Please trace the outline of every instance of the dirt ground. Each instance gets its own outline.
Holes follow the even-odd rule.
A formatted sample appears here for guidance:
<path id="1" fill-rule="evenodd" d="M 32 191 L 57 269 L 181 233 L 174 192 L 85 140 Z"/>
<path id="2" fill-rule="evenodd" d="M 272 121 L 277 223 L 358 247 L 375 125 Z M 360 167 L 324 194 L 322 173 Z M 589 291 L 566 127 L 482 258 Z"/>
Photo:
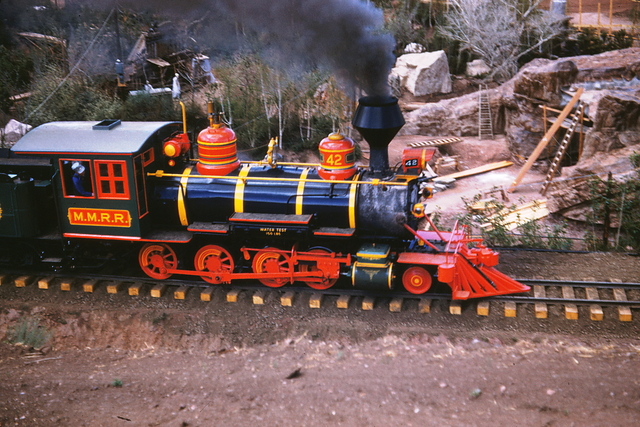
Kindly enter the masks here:
<path id="1" fill-rule="evenodd" d="M 536 319 L 530 308 L 520 307 L 517 318 L 503 318 L 500 304 L 494 302 L 489 317 L 476 316 L 473 303 L 464 304 L 462 316 L 450 315 L 444 302 L 435 302 L 430 314 L 418 314 L 416 301 L 407 301 L 400 313 L 390 313 L 385 301 L 379 301 L 373 311 L 361 311 L 357 299 L 348 310 L 337 309 L 333 298 L 326 298 L 321 309 L 308 309 L 308 295 L 298 295 L 292 308 L 279 306 L 279 291 L 271 291 L 262 307 L 253 305 L 249 293 L 241 293 L 239 303 L 227 303 L 221 288 L 210 302 L 200 302 L 197 291 L 188 294 L 186 300 L 176 301 L 168 295 L 162 298 L 107 294 L 104 288 L 87 295 L 79 288 L 67 291 L 0 286 L 0 399 L 0 426 L 210 426 L 215 425 L 338 426 L 620 426 L 635 425 L 640 416 L 640 321 L 619 322 L 613 308 L 605 308 L 605 321 L 592 322 L 582 307 L 579 321 L 564 319 L 561 306 L 551 306 L 549 320 Z M 512 252 L 503 254 L 501 270 L 516 277 L 533 277 L 543 271 L 550 277 L 636 280 L 640 275 L 640 258 L 610 254 L 558 254 Z M 7 333 L 23 318 L 38 319 L 53 335 L 41 352 L 7 344 Z"/>

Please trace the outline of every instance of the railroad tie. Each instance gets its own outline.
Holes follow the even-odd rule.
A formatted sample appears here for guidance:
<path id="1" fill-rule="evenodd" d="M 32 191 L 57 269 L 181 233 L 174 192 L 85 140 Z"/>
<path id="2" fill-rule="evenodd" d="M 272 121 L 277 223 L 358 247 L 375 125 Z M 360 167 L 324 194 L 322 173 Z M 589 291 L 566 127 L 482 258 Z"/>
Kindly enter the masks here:
<path id="1" fill-rule="evenodd" d="M 293 301 L 295 296 L 295 292 L 291 291 L 288 291 L 283 294 L 280 299 L 281 306 L 293 307 Z"/>
<path id="2" fill-rule="evenodd" d="M 212 299 L 215 288 L 213 287 L 208 287 L 203 290 L 200 294 L 200 299 L 201 301 L 210 302 Z"/>
<path id="3" fill-rule="evenodd" d="M 158 298 L 162 297 L 166 289 L 166 285 L 164 284 L 156 284 L 150 291 L 150 293 L 151 297 Z"/>
<path id="4" fill-rule="evenodd" d="M 348 309 L 350 300 L 352 298 L 348 295 L 341 295 L 336 302 L 336 307 L 342 309 Z"/>
<path id="5" fill-rule="evenodd" d="M 505 302 L 504 309 L 504 316 L 507 317 L 517 317 L 517 305 L 515 302 L 509 301 Z"/>
<path id="6" fill-rule="evenodd" d="M 323 300 L 323 295 L 321 294 L 313 294 L 310 296 L 309 303 L 309 307 L 312 308 L 321 308 L 322 298 Z"/>
<path id="7" fill-rule="evenodd" d="M 25 274 L 25 276 L 21 276 L 15 279 L 14 282 L 16 287 L 21 287 L 19 288 L 25 287 L 34 279 L 30 276 L 26 276 Z"/>
<path id="8" fill-rule="evenodd" d="M 121 288 L 122 286 L 122 282 L 111 282 L 107 285 L 106 289 L 108 294 L 117 294 Z M 152 292 L 152 296 L 154 296 L 153 294 Z"/>
<path id="9" fill-rule="evenodd" d="M 94 279 L 91 279 L 84 282 L 83 283 L 83 291 L 86 293 L 93 293 L 97 287 L 98 281 Z"/>
<path id="10" fill-rule="evenodd" d="M 487 316 L 489 315 L 490 307 L 490 302 L 488 301 L 479 301 L 477 305 L 477 315 L 483 316 Z"/>
<path id="11" fill-rule="evenodd" d="M 373 310 L 374 308 L 375 302 L 375 298 L 370 296 L 367 296 L 363 298 L 362 305 L 362 310 Z"/>
<path id="12" fill-rule="evenodd" d="M 621 321 L 628 322 L 632 321 L 632 317 L 631 308 L 628 306 L 619 306 L 618 308 L 619 320 Z M 625 290 L 621 288 L 614 288 L 613 291 L 614 299 L 617 301 L 627 301 L 627 298 Z M 621 280 L 617 279 L 610 279 L 611 282 L 616 283 L 621 283 Z"/>
<path id="13" fill-rule="evenodd" d="M 0 286 L 6 283 L 7 276 L 5 275 L 0 275 Z"/>
<path id="14" fill-rule="evenodd" d="M 602 321 L 604 317 L 603 311 L 602 307 L 598 304 L 591 304 L 589 307 L 590 315 L 590 319 L 594 321 Z M 587 300 L 600 300 L 598 289 L 593 287 L 585 288 Z M 596 282 L 595 278 L 585 278 L 584 281 L 587 282 Z"/>
<path id="15" fill-rule="evenodd" d="M 431 303 L 431 299 L 425 298 L 423 298 L 419 300 L 418 309 L 419 313 L 430 313 Z"/>
<path id="16" fill-rule="evenodd" d="M 238 302 L 238 296 L 240 292 L 240 290 L 234 289 L 227 292 L 226 297 L 226 301 L 229 302 L 234 303 Z"/>
<path id="17" fill-rule="evenodd" d="M 186 299 L 186 294 L 188 293 L 189 287 L 185 286 L 180 286 L 173 292 L 174 299 L 178 300 L 182 300 Z"/>
<path id="18" fill-rule="evenodd" d="M 461 303 L 460 301 L 451 301 L 449 307 L 449 313 L 453 315 L 461 315 L 462 310 Z"/>
<path id="19" fill-rule="evenodd" d="M 251 301 L 252 300 L 254 305 L 264 305 L 264 300 L 266 295 L 264 291 L 262 290 L 258 290 L 260 291 L 255 291 L 251 297 Z"/>
<path id="20" fill-rule="evenodd" d="M 576 304 L 572 303 L 564 304 L 565 310 L 565 318 L 572 320 L 578 320 L 578 308 Z M 574 288 L 570 286 L 562 286 L 562 294 L 564 299 L 575 299 L 575 295 Z"/>
<path id="21" fill-rule="evenodd" d="M 544 319 L 548 318 L 548 307 L 546 303 L 539 302 L 534 304 L 535 317 L 539 319 Z M 546 298 L 546 290 L 544 286 L 538 285 L 534 285 L 534 298 L 538 299 L 538 298 L 542 299 Z"/>
<path id="22" fill-rule="evenodd" d="M 52 283 L 54 278 L 50 276 L 49 277 L 45 277 L 38 280 L 38 288 L 41 289 L 49 289 Z"/>
<path id="23" fill-rule="evenodd" d="M 401 312 L 403 303 L 403 298 L 394 298 L 390 301 L 389 308 L 390 312 Z"/>
<path id="24" fill-rule="evenodd" d="M 128 295 L 133 296 L 139 296 L 141 293 L 144 285 L 140 282 L 136 282 L 131 284 L 128 288 Z"/>

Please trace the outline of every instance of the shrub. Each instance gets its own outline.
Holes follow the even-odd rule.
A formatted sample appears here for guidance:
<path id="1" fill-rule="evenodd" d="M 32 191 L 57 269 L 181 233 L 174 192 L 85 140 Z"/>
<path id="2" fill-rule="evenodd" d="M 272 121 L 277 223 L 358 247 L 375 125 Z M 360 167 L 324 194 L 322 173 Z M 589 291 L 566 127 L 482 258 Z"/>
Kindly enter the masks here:
<path id="1" fill-rule="evenodd" d="M 52 336 L 52 333 L 44 326 L 40 324 L 40 319 L 36 317 L 23 317 L 18 321 L 16 325 L 8 330 L 7 334 L 8 342 L 12 344 L 28 346 L 37 349 L 42 348 Z"/>

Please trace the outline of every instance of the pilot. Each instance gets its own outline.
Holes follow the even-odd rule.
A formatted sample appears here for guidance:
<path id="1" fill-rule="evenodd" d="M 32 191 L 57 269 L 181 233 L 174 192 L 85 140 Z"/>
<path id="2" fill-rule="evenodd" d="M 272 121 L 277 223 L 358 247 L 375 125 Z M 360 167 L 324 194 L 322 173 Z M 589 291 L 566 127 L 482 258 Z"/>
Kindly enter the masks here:
<path id="1" fill-rule="evenodd" d="M 74 162 L 71 167 L 74 173 L 72 179 L 76 195 L 80 196 L 89 197 L 93 196 L 93 193 L 85 189 L 85 166 L 80 162 Z"/>

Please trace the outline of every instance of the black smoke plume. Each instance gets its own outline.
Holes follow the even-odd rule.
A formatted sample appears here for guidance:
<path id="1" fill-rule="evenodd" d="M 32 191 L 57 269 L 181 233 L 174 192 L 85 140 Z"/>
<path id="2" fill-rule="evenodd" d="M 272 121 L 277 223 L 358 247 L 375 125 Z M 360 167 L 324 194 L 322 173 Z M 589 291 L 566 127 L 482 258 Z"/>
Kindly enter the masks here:
<path id="1" fill-rule="evenodd" d="M 174 16 L 190 17 L 206 15 L 215 30 L 216 26 L 226 33 L 230 27 L 228 21 L 221 24 L 220 20 L 234 20 L 236 32 L 228 35 L 229 43 L 235 50 L 238 35 L 245 36 L 260 44 L 271 64 L 283 69 L 294 65 L 329 69 L 341 83 L 350 88 L 358 88 L 370 95 L 387 95 L 389 91 L 387 80 L 389 73 L 395 62 L 393 36 L 383 32 L 384 17 L 381 11 L 365 0 L 145 0 L 118 0 L 121 6 L 147 9 L 159 12 L 168 11 Z M 95 0 L 75 0 L 79 2 L 95 2 Z"/>

